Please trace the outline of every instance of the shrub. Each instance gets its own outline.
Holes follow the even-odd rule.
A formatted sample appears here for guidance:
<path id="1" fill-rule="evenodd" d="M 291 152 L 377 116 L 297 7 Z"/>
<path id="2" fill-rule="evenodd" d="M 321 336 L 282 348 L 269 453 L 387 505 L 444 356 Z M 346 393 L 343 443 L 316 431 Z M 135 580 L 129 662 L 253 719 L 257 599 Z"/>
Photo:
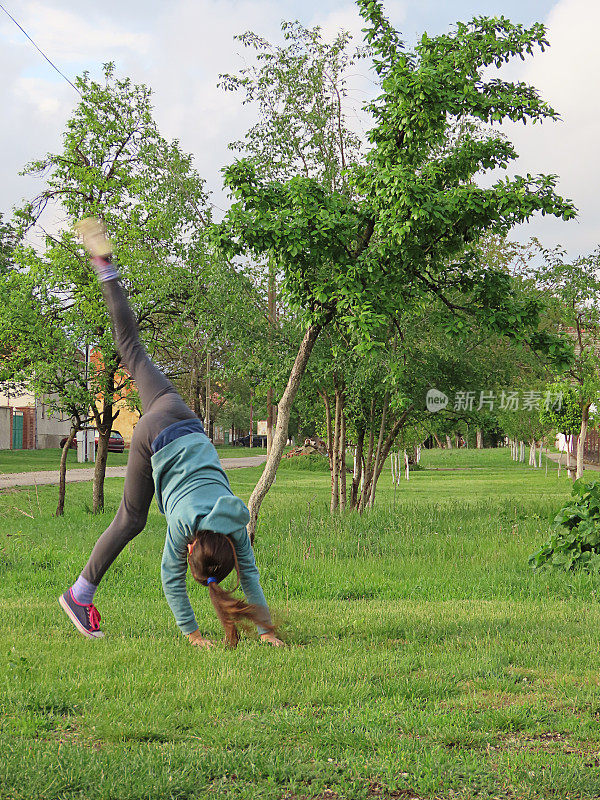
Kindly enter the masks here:
<path id="1" fill-rule="evenodd" d="M 529 564 L 534 569 L 549 567 L 562 570 L 584 569 L 588 571 L 600 571 L 600 482 L 585 483 L 580 479 L 573 484 L 573 499 L 558 512 L 552 521 L 554 529 L 549 541 L 535 553 L 529 557 Z"/>
<path id="2" fill-rule="evenodd" d="M 279 465 L 278 470 L 283 469 L 306 470 L 316 472 L 330 472 L 328 456 L 315 453 L 309 454 L 293 455 L 288 458 L 284 457 Z"/>

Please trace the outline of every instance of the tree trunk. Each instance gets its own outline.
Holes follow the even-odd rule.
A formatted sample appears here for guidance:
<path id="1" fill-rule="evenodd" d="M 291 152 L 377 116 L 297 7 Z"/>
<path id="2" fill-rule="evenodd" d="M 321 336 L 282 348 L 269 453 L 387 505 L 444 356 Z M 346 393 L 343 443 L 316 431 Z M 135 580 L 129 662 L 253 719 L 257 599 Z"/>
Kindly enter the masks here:
<path id="1" fill-rule="evenodd" d="M 249 443 L 249 447 L 252 448 L 253 446 L 253 429 L 254 425 L 253 414 L 253 393 L 251 389 L 250 415 L 250 422 Z"/>
<path id="2" fill-rule="evenodd" d="M 566 457 L 566 464 L 567 474 L 570 478 L 574 480 L 571 462 L 571 460 L 572 434 L 567 434 L 569 435 L 565 435 Z"/>
<path id="3" fill-rule="evenodd" d="M 210 428 L 211 416 L 210 412 L 211 394 L 211 380 L 210 376 L 211 360 L 211 356 L 210 352 L 207 352 L 206 361 L 206 375 L 205 398 L 205 431 L 208 437 L 212 440 L 210 433 Z"/>
<path id="4" fill-rule="evenodd" d="M 370 494 L 373 498 L 373 504 L 374 502 L 376 486 L 392 446 L 402 427 L 413 407 L 411 406 L 403 412 L 401 416 L 393 425 L 380 451 L 379 462 L 375 462 L 371 480 L 375 487 L 371 486 Z M 367 490 L 366 486 L 363 492 L 363 497 Z"/>
<path id="5" fill-rule="evenodd" d="M 198 364 L 198 360 L 197 356 L 194 356 L 193 361 L 191 391 L 191 400 L 190 407 L 198 418 L 202 419 L 203 415 L 203 408 L 201 400 L 202 388 L 202 380 L 201 371 Z"/>
<path id="6" fill-rule="evenodd" d="M 333 441 L 332 454 L 331 489 L 330 511 L 332 515 L 339 508 L 339 475 L 340 463 L 339 459 L 340 451 L 341 416 L 340 393 L 336 386 L 335 395 L 335 417 Z"/>
<path id="7" fill-rule="evenodd" d="M 108 441 L 110 437 L 111 427 L 107 427 L 104 431 L 98 430 L 98 446 L 96 454 L 93 487 L 93 513 L 100 513 L 104 511 L 104 484 L 108 451 Z"/>
<path id="8" fill-rule="evenodd" d="M 479 449 L 483 449 L 483 432 L 480 428 L 476 428 L 476 448 Z"/>
<path id="9" fill-rule="evenodd" d="M 377 480 L 379 476 L 377 471 L 379 467 L 379 473 L 380 473 L 383 465 L 379 466 L 380 462 L 382 447 L 385 434 L 385 428 L 387 420 L 387 413 L 389 401 L 389 391 L 386 391 L 384 397 L 381 422 L 375 458 L 375 477 L 372 481 L 368 504 L 369 508 L 372 508 L 374 504 Z"/>
<path id="10" fill-rule="evenodd" d="M 66 467 L 69 450 L 79 428 L 77 425 L 73 425 L 68 436 L 65 444 L 62 449 L 59 472 L 59 486 L 58 505 L 54 516 L 61 516 L 64 514 L 64 510 L 66 491 Z"/>
<path id="11" fill-rule="evenodd" d="M 344 397 L 342 393 L 341 398 L 341 403 L 340 456 L 339 460 L 340 466 L 340 507 L 342 511 L 345 510 L 347 501 L 346 460 L 346 425 L 345 416 Z"/>
<path id="12" fill-rule="evenodd" d="M 359 512 L 362 513 L 367 503 L 370 493 L 371 482 L 373 471 L 374 432 L 375 416 L 375 400 L 373 399 L 371 403 L 369 425 L 369 443 L 367 455 L 364 466 L 362 488 L 359 505 Z"/>
<path id="13" fill-rule="evenodd" d="M 305 333 L 289 377 L 286 388 L 278 405 L 278 414 L 271 451 L 268 457 L 262 474 L 251 495 L 248 506 L 250 513 L 250 519 L 248 530 L 251 542 L 254 540 L 260 507 L 273 482 L 286 445 L 289 421 L 292 406 L 308 361 L 317 338 L 322 329 L 322 325 L 311 325 Z"/>
<path id="14" fill-rule="evenodd" d="M 448 435 L 446 435 L 446 445 L 447 449 L 452 449 L 452 444 L 451 437 Z"/>
<path id="15" fill-rule="evenodd" d="M 432 435 L 436 443 L 436 446 L 441 449 L 443 448 L 443 444 L 441 440 L 438 435 L 434 432 L 433 431 Z"/>
<path id="16" fill-rule="evenodd" d="M 357 442 L 354 460 L 353 480 L 352 481 L 350 496 L 350 508 L 352 509 L 356 508 L 358 499 L 362 475 L 362 471 L 363 451 L 365 432 L 364 428 L 357 431 Z"/>
<path id="17" fill-rule="evenodd" d="M 590 404 L 584 403 L 581 410 L 582 414 L 581 427 L 577 443 L 577 455 L 576 478 L 577 480 L 583 476 L 584 468 L 584 455 L 585 443 L 587 435 Z"/>
<path id="18" fill-rule="evenodd" d="M 96 421 L 98 433 L 98 445 L 96 456 L 93 485 L 93 513 L 100 513 L 104 511 L 104 485 L 107 459 L 108 455 L 108 444 L 114 420 L 117 415 L 113 415 L 113 404 L 111 400 L 110 404 L 105 402 L 101 414 L 96 413 L 94 414 Z M 114 391 L 114 374 L 107 383 L 107 388 L 105 393 L 105 397 L 113 397 Z"/>
<path id="19" fill-rule="evenodd" d="M 332 432 L 331 409 L 329 397 L 325 389 L 321 394 L 325 407 L 326 429 L 326 440 L 330 473 L 333 474 L 333 436 Z"/>

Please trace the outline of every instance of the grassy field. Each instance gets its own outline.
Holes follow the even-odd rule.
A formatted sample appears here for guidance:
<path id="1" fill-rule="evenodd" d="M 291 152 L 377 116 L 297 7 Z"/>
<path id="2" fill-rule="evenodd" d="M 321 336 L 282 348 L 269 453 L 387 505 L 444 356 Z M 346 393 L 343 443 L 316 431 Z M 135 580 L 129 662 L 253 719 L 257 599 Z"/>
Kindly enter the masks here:
<path id="1" fill-rule="evenodd" d="M 37 450 L 0 450 L 0 474 L 48 470 L 59 470 L 61 452 L 58 448 Z M 234 457 L 260 455 L 266 454 L 266 448 L 249 448 L 228 446 L 216 448 L 220 457 L 224 459 Z M 127 464 L 128 452 L 121 453 L 108 453 L 108 466 L 123 466 Z M 68 456 L 68 469 L 83 468 L 88 468 L 94 465 L 89 463 L 77 463 L 76 450 L 70 450 Z"/>
<path id="2" fill-rule="evenodd" d="M 119 503 L 122 480 L 107 480 L 107 515 L 95 517 L 81 510 L 89 500 L 89 484 L 69 486 L 65 518 L 52 519 L 56 488 L 22 489 L 0 494 L 0 799 L 151 800 L 262 798 L 269 800 L 393 798 L 500 798 L 510 800 L 597 798 L 600 794 L 599 580 L 581 575 L 531 574 L 526 558 L 548 536 L 547 517 L 570 495 L 567 479 L 512 463 L 508 450 L 424 453 L 425 469 L 393 490 L 388 474 L 382 477 L 377 509 L 361 518 L 351 515 L 329 519 L 327 474 L 285 466 L 266 501 L 255 547 L 265 593 L 280 619 L 287 649 L 267 648 L 249 634 L 235 651 L 194 649 L 178 634 L 162 593 L 159 572 L 165 522 L 153 507 L 147 529 L 128 547 L 108 573 L 96 598 L 107 638 L 89 642 L 78 635 L 62 613 L 55 599 L 79 572 L 91 548 Z M 202 631 L 220 641 L 219 627 L 202 587 L 189 586 Z M 246 499 L 260 471 L 256 468 L 231 472 L 233 489 Z"/>

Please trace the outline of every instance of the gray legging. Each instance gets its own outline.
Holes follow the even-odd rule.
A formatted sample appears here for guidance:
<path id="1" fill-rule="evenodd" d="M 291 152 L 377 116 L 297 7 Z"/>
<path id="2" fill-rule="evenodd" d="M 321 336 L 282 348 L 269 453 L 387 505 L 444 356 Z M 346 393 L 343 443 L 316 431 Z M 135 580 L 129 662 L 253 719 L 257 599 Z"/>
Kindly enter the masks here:
<path id="1" fill-rule="evenodd" d="M 123 363 L 135 382 L 141 399 L 143 414 L 133 433 L 129 454 L 122 501 L 115 517 L 110 525 L 99 538 L 82 573 L 85 579 L 97 586 L 108 568 L 123 549 L 145 526 L 154 491 L 151 463 L 151 443 L 165 428 L 177 422 L 188 419 L 196 419 L 196 415 L 189 409 L 172 384 L 152 362 L 139 339 L 137 325 L 122 287 L 117 279 L 102 283 L 102 290 L 113 322 L 113 335 Z"/>

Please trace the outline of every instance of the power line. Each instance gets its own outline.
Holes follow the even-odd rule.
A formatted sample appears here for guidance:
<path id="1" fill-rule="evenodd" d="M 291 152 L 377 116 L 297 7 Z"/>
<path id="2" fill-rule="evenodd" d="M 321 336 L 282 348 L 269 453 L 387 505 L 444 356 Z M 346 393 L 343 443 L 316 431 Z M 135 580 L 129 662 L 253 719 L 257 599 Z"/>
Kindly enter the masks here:
<path id="1" fill-rule="evenodd" d="M 19 23 L 7 10 L 0 2 L 0 7 L 5 13 L 23 33 L 26 37 L 34 46 L 43 57 L 53 68 L 57 73 L 62 76 L 76 92 L 81 95 L 80 91 L 72 82 L 45 54 Z"/>

